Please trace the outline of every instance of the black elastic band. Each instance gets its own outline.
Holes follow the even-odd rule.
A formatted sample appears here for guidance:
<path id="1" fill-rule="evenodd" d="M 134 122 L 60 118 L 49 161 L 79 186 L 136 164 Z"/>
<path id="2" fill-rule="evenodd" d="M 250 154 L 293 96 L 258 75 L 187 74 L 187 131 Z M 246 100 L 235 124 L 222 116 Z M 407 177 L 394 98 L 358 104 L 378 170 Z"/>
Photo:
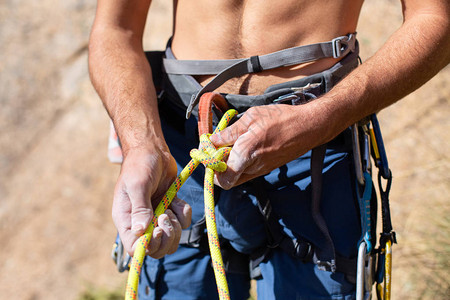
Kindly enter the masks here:
<path id="1" fill-rule="evenodd" d="M 252 70 L 254 73 L 258 73 L 258 72 L 262 71 L 262 68 L 260 64 L 259 57 L 260 56 L 253 56 L 251 57 L 250 58 L 250 62 L 252 66 Z"/>

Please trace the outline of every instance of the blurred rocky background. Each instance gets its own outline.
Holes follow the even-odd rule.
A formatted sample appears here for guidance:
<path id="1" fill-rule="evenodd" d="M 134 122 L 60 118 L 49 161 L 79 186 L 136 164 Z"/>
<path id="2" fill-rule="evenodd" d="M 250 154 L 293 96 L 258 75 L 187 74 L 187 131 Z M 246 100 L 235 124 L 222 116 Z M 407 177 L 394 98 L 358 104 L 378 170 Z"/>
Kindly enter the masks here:
<path id="1" fill-rule="evenodd" d="M 124 289 L 126 276 L 117 272 L 110 258 L 111 247 L 116 233 L 110 215 L 113 189 L 119 168 L 107 161 L 106 154 L 108 130 L 108 118 L 90 83 L 87 68 L 87 45 L 96 5 L 94 0 L 39 1 L 1 0 L 0 5 L 0 282 L 0 299 L 86 299 L 100 295 L 109 299 Z M 450 263 L 450 175 L 449 141 L 450 137 L 450 70 L 448 66 L 421 89 L 379 114 L 394 180 L 391 197 L 393 223 L 400 242 L 394 248 L 393 299 L 446 299 L 450 293 L 449 267 Z M 402 22 L 400 3 L 395 0 L 378 1 L 366 0 L 358 31 L 362 48 L 361 59 L 366 60 Z M 169 1 L 154 0 L 148 19 L 145 40 L 145 49 L 163 49 L 171 31 L 171 6 Z"/>

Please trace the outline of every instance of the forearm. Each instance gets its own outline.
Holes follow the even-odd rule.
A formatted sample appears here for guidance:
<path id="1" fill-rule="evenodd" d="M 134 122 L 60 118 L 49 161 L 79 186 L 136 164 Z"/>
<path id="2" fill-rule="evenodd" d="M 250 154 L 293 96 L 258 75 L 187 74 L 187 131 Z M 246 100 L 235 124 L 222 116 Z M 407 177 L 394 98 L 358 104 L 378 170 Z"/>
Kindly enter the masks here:
<path id="1" fill-rule="evenodd" d="M 156 94 L 152 79 L 151 70 L 142 50 L 141 39 L 130 31 L 114 28 L 102 28 L 94 26 L 91 36 L 89 50 L 89 65 L 91 80 L 111 118 L 119 135 L 125 156 L 130 148 L 146 148 L 162 142 L 162 136 L 157 107 Z"/>
<path id="2" fill-rule="evenodd" d="M 324 123 L 322 135 L 327 141 L 353 123 L 392 104 L 413 91 L 430 79 L 440 70 L 448 64 L 450 59 L 450 34 L 448 13 L 436 14 L 422 12 L 409 18 L 406 13 L 406 20 L 399 30 L 397 30 L 379 51 L 371 58 L 355 70 L 315 104 L 318 114 L 322 115 L 318 121 Z"/>

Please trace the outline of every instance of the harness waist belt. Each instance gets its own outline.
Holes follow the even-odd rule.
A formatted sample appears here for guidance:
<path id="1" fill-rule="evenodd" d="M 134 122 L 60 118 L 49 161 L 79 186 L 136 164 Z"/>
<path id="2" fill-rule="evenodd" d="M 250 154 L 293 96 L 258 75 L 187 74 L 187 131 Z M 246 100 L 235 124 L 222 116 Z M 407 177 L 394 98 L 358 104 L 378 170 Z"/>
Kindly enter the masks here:
<path id="1" fill-rule="evenodd" d="M 356 46 L 356 33 L 338 37 L 329 42 L 325 42 L 290 48 L 264 55 L 241 59 L 219 60 L 181 60 L 166 58 L 163 61 L 163 68 L 167 74 L 190 75 L 212 75 L 217 74 L 213 79 L 195 94 L 192 97 L 186 113 L 186 118 L 189 118 L 192 110 L 198 103 L 200 96 L 205 93 L 214 91 L 230 79 L 248 74 L 285 66 L 289 66 L 313 61 L 325 58 L 341 58 L 354 51 Z M 173 57 L 173 53 L 170 53 L 169 57 Z"/>

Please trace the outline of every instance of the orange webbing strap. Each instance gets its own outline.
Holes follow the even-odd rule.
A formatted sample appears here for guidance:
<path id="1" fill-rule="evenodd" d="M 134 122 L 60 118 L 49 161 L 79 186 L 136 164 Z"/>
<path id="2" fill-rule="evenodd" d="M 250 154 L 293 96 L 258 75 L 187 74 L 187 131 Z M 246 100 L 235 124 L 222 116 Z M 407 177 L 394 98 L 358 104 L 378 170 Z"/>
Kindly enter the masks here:
<path id="1" fill-rule="evenodd" d="M 209 93 L 202 94 L 199 104 L 198 111 L 199 109 L 198 118 L 198 122 L 199 136 L 206 133 L 212 133 L 212 128 L 213 124 L 212 120 L 213 116 L 212 111 L 213 104 L 220 112 L 225 113 L 228 109 L 228 105 L 226 101 L 223 96 L 218 93 L 213 92 Z"/>

